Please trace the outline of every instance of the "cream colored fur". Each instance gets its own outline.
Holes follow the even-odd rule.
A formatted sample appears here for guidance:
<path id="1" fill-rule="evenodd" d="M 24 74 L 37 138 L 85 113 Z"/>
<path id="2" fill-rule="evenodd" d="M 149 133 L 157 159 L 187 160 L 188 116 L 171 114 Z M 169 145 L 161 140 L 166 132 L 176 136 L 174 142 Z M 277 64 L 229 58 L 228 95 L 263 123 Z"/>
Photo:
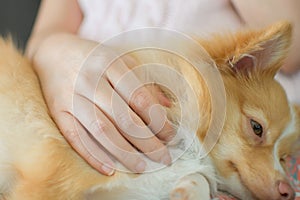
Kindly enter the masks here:
<path id="1" fill-rule="evenodd" d="M 178 130 L 178 140 L 183 139 L 187 143 L 192 140 L 192 134 L 197 134 L 195 140 L 182 157 L 170 166 L 154 172 L 140 175 L 135 175 L 118 172 L 112 177 L 103 176 L 94 170 L 77 155 L 64 139 L 50 117 L 41 92 L 38 80 L 29 62 L 19 53 L 15 49 L 11 43 L 3 40 L 0 41 L 0 192 L 5 200 L 38 200 L 49 199 L 53 200 L 80 199 L 154 199 L 195 199 L 207 199 L 218 190 L 225 190 L 242 199 L 282 199 L 278 193 L 276 183 L 280 180 L 286 180 L 286 176 L 283 172 L 281 158 L 292 153 L 300 145 L 295 145 L 295 141 L 299 140 L 299 132 L 300 128 L 298 108 L 288 104 L 285 93 L 281 87 L 274 79 L 274 75 L 282 64 L 290 42 L 291 26 L 286 23 L 280 23 L 259 31 L 244 31 L 234 35 L 216 36 L 210 40 L 200 41 L 220 70 L 225 84 L 227 102 L 226 106 L 227 110 L 224 128 L 216 145 L 206 158 L 200 158 L 200 152 L 211 118 L 211 104 L 208 90 L 202 77 L 195 75 L 195 71 L 183 60 L 168 60 L 167 55 L 152 53 L 154 60 L 174 64 L 188 81 L 196 92 L 197 100 L 195 104 L 189 99 L 191 94 L 186 89 L 183 84 L 178 83 L 177 91 L 182 94 L 184 120 L 182 128 Z M 261 122 L 267 132 L 263 139 L 256 138 L 249 129 L 248 118 L 253 118 Z M 258 59 L 257 65 L 252 69 L 239 68 L 239 61 L 243 59 L 243 55 L 250 55 Z M 174 106 L 168 109 L 168 114 L 175 124 L 178 117 L 178 105 L 174 100 Z M 192 133 L 189 123 L 200 113 L 200 122 L 196 133 Z M 146 59 L 144 55 L 135 54 L 136 59 L 142 61 Z M 157 74 L 149 73 L 154 78 L 164 78 Z M 190 178 L 192 174 L 196 174 L 196 179 Z M 193 106 L 199 104 L 198 110 Z M 178 151 L 175 147 L 170 151 Z M 190 195 L 194 190 L 196 195 Z M 192 184 L 199 184 L 196 188 Z"/>

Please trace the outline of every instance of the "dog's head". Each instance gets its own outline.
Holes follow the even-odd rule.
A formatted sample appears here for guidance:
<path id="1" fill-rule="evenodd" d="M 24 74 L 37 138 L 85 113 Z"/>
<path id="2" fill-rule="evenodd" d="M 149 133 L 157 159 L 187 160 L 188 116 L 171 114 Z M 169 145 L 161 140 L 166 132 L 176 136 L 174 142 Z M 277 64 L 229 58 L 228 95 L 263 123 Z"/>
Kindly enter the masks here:
<path id="1" fill-rule="evenodd" d="M 300 127 L 300 113 L 299 109 L 288 103 L 286 95 L 282 87 L 273 78 L 282 65 L 290 44 L 292 27 L 287 23 L 282 22 L 260 31 L 242 32 L 232 36 L 225 37 L 215 37 L 213 42 L 203 43 L 204 46 L 215 61 L 222 74 L 225 84 L 227 99 L 227 109 L 225 126 L 218 142 L 210 154 L 213 160 L 222 182 L 220 186 L 225 190 L 242 199 L 282 199 L 287 200 L 294 199 L 294 191 L 289 183 L 285 173 L 284 164 L 286 157 L 296 152 L 299 147 Z"/>

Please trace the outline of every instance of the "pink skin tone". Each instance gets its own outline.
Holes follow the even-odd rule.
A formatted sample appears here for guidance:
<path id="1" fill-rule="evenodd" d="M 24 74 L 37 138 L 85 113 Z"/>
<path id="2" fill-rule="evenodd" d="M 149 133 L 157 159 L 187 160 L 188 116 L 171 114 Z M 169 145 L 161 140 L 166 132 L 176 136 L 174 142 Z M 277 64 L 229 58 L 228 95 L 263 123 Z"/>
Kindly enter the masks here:
<path id="1" fill-rule="evenodd" d="M 52 116 L 62 133 L 75 150 L 92 166 L 103 174 L 110 175 L 114 174 L 114 164 L 111 154 L 131 171 L 140 173 L 145 170 L 146 164 L 139 154 L 135 154 L 138 150 L 145 153 L 150 159 L 167 165 L 171 164 L 171 157 L 164 143 L 175 134 L 170 125 L 167 121 L 157 135 L 150 137 L 146 140 L 137 140 L 123 133 L 122 129 L 112 120 L 106 108 L 111 99 L 111 93 L 116 90 L 108 83 L 113 83 L 121 76 L 130 70 L 126 65 L 126 61 L 119 59 L 116 66 L 106 78 L 101 79 L 107 87 L 96 94 L 98 101 L 94 101 L 89 94 L 83 94 L 83 91 L 91 91 L 93 86 L 83 79 L 83 89 L 74 96 L 74 87 L 81 64 L 85 57 L 98 43 L 80 38 L 76 34 L 83 19 L 83 15 L 78 4 L 77 0 L 43 0 L 26 51 L 27 56 L 33 61 L 42 86 L 43 93 Z M 264 7 L 260 5 L 262 1 L 254 0 L 249 5 L 242 1 L 232 1 L 235 6 L 229 6 L 225 8 L 238 13 L 236 17 L 250 26 L 263 26 L 278 19 L 283 15 L 294 22 L 296 38 L 300 40 L 299 29 L 298 12 L 293 12 L 294 4 L 299 4 L 298 0 L 290 1 L 291 5 L 283 10 L 280 0 L 267 5 L 274 6 L 274 10 L 268 7 L 272 12 L 270 16 L 265 12 Z M 137 97 L 132 99 L 126 99 L 120 91 L 116 91 L 119 95 L 120 105 L 132 111 L 131 115 L 143 126 L 151 122 L 148 112 L 153 105 L 159 104 L 165 106 L 170 106 L 170 101 L 155 88 L 147 87 L 141 87 L 136 91 Z M 285 72 L 290 73 L 298 69 L 294 66 L 300 66 L 299 57 L 294 55 L 298 52 L 300 41 L 296 42 L 284 67 Z M 75 114 L 72 109 L 72 103 L 73 97 L 77 99 L 80 105 Z M 82 137 L 86 139 L 91 149 L 87 149 L 81 142 Z M 149 131 L 141 132 L 141 136 L 149 136 L 153 132 L 150 127 Z M 122 85 L 121 91 L 127 91 L 131 83 Z M 88 133 L 97 138 L 97 143 L 87 138 Z M 261 8 L 260 13 L 268 16 L 260 16 L 256 14 L 256 8 Z M 91 72 L 87 72 L 89 79 L 97 78 Z M 282 192 L 289 191 L 282 183 L 280 187 Z M 95 107 L 97 119 L 91 113 Z M 165 116 L 157 113 L 158 117 L 164 120 Z M 106 141 L 108 139 L 115 145 L 108 145 Z M 284 11 L 283 13 L 274 11 L 279 8 Z M 130 122 L 130 118 L 125 118 L 125 123 Z M 125 152 L 132 152 L 129 157 Z M 97 63 L 101 71 L 101 63 Z M 139 102 L 133 101 L 139 98 Z M 211 4 L 215 2 L 207 1 Z M 239 25 L 231 24 L 235 27 Z M 222 20 L 219 25 L 222 26 Z M 74 57 L 78 59 L 69 59 Z"/>

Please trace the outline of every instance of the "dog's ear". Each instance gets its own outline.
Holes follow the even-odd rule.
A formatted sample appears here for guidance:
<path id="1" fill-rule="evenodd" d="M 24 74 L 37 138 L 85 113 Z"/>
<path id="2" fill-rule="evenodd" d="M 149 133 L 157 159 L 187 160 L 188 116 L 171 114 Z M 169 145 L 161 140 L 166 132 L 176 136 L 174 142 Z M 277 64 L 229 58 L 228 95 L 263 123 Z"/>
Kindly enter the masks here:
<path id="1" fill-rule="evenodd" d="M 260 31 L 254 32 L 238 33 L 236 37 L 236 42 L 238 43 L 237 48 L 229 59 L 228 62 L 229 65 L 235 73 L 243 74 L 246 75 L 255 71 L 262 71 L 267 72 L 273 76 L 274 76 L 279 69 L 281 67 L 286 56 L 291 42 L 291 38 L 292 28 L 290 24 L 286 22 L 280 22 Z"/>

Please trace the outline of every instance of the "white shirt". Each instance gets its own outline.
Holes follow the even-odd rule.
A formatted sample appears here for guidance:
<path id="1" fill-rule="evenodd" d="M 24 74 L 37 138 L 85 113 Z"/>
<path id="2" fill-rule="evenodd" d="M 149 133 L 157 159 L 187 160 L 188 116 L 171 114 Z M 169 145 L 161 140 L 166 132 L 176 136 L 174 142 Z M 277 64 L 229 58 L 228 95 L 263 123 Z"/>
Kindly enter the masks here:
<path id="1" fill-rule="evenodd" d="M 242 25 L 242 24 L 238 16 L 233 10 L 228 0 L 219 0 L 215 1 L 209 0 L 78 0 L 84 15 L 84 19 L 79 31 L 80 36 L 98 41 L 102 41 L 124 31 L 146 27 L 162 27 L 174 30 L 188 34 L 196 35 L 206 34 L 220 30 L 236 29 Z"/>
<path id="2" fill-rule="evenodd" d="M 120 32 L 146 27 L 162 27 L 178 31 L 193 36 L 204 37 L 213 32 L 218 32 L 236 30 L 243 26 L 242 21 L 229 0 L 78 0 L 84 16 L 84 19 L 78 33 L 81 37 L 97 41 L 103 41 L 112 37 Z M 284 87 L 290 101 L 300 103 L 300 71 L 292 76 L 285 76 L 279 73 L 276 78 Z"/>

